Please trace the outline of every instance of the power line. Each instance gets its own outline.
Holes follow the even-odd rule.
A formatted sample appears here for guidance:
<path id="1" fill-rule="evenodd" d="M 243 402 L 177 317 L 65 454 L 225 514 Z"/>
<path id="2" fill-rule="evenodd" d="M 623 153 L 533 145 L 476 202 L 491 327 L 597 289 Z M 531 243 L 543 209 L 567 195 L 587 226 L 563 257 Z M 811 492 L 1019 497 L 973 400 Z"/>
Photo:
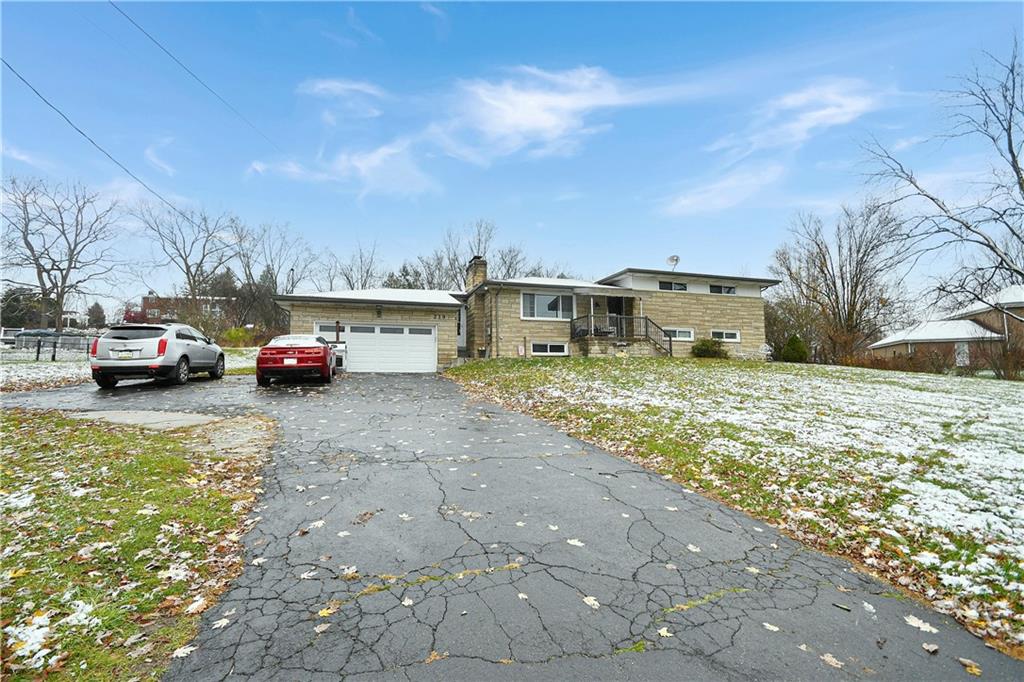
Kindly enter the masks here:
<path id="1" fill-rule="evenodd" d="M 253 130 L 280 152 L 285 153 L 278 145 L 245 116 L 187 66 L 125 12 L 112 0 L 108 0 L 109 4 L 187 73 L 197 82 L 213 95 L 226 107 Z"/>
<path id="2" fill-rule="evenodd" d="M 60 109 L 41 93 L 4 58 L 0 57 L 0 61 L 42 101 L 60 116 L 63 120 L 97 149 L 112 162 L 143 187 L 183 218 L 190 223 L 195 224 L 193 220 L 135 174 L 119 161 L 77 125 Z"/>

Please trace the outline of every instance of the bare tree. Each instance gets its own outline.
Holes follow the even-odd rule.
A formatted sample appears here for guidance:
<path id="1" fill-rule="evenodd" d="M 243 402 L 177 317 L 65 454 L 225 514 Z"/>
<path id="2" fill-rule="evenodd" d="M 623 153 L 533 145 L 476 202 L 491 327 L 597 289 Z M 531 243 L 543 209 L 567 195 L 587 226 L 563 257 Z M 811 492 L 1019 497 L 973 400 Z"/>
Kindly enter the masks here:
<path id="1" fill-rule="evenodd" d="M 164 263 L 175 267 L 184 276 L 184 293 L 194 305 L 222 268 L 237 255 L 237 246 L 232 236 L 239 222 L 235 216 L 228 214 L 213 216 L 202 210 L 174 210 L 150 204 L 142 204 L 132 212 L 162 254 Z"/>
<path id="2" fill-rule="evenodd" d="M 991 294 L 1006 285 L 1024 283 L 1024 83 L 1024 70 L 1016 40 L 1006 62 L 987 53 L 987 71 L 976 68 L 973 73 L 960 79 L 960 87 L 949 94 L 953 125 L 948 137 L 979 139 L 995 154 L 991 172 L 973 186 L 972 198 L 957 200 L 942 197 L 891 152 L 876 141 L 867 148 L 877 165 L 876 179 L 893 187 L 895 192 L 894 204 L 902 204 L 910 217 L 906 238 L 920 253 L 937 252 L 952 254 L 956 261 L 956 270 L 938 286 L 939 293 L 955 306 L 979 301 L 994 307 L 1023 322 L 1020 316 L 1002 308 L 991 299 Z"/>
<path id="3" fill-rule="evenodd" d="M 32 286 L 38 289 L 42 305 L 52 301 L 55 329 L 63 330 L 63 312 L 72 296 L 88 294 L 90 285 L 106 278 L 116 266 L 112 244 L 120 214 L 117 202 L 106 202 L 80 184 L 50 186 L 42 181 L 22 181 L 12 177 L 5 183 L 3 209 L 4 228 L 3 243 L 5 272 L 26 273 L 34 280 L 31 284 L 4 276 L 4 282 Z"/>
<path id="4" fill-rule="evenodd" d="M 858 209 L 844 207 L 833 228 L 828 231 L 819 217 L 809 214 L 799 216 L 791 231 L 794 241 L 776 250 L 772 272 L 783 281 L 778 295 L 795 302 L 812 307 L 818 311 L 823 359 L 828 362 L 848 362 L 893 324 L 904 320 L 907 313 L 900 294 L 912 250 L 904 238 L 905 232 L 901 219 L 888 205 L 870 200 Z"/>
<path id="5" fill-rule="evenodd" d="M 380 268 L 377 259 L 377 247 L 375 243 L 367 249 L 361 244 L 357 244 L 356 250 L 350 257 L 348 261 L 340 264 L 340 276 L 347 289 L 354 290 L 368 289 L 377 285 L 381 278 Z"/>

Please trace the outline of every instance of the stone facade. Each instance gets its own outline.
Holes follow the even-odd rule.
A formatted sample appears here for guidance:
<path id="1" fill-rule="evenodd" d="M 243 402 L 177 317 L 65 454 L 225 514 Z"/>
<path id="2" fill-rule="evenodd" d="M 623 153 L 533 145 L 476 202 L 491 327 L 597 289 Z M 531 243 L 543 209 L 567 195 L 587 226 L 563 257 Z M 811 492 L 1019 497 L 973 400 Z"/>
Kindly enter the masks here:
<path id="1" fill-rule="evenodd" d="M 635 341 L 619 340 L 603 337 L 592 337 L 588 336 L 574 340 L 571 345 L 572 354 L 587 357 L 614 356 L 641 357 L 661 357 L 666 353 L 646 340 Z"/>
<path id="2" fill-rule="evenodd" d="M 709 338 L 712 329 L 740 331 L 740 342 L 724 344 L 732 357 L 763 358 L 762 347 L 765 342 L 763 299 L 756 297 L 670 292 L 623 290 L 624 314 L 643 314 L 662 327 L 694 329 L 694 339 Z M 467 345 L 470 357 L 506 357 L 531 356 L 531 343 L 536 342 L 568 342 L 570 338 L 570 324 L 568 320 L 521 320 L 521 295 L 524 289 L 492 286 L 477 289 L 469 299 L 467 313 Z M 589 315 L 591 296 L 575 295 L 575 316 Z M 673 340 L 673 356 L 689 356 L 693 342 Z M 595 296 L 594 314 L 607 315 L 607 296 Z M 571 352 L 584 352 L 578 343 L 571 348 Z"/>
<path id="3" fill-rule="evenodd" d="M 740 332 L 740 343 L 725 342 L 724 346 L 732 357 L 764 358 L 761 349 L 765 342 L 764 301 L 761 297 L 661 291 L 644 291 L 642 295 L 642 313 L 664 328 L 693 328 L 695 340 L 711 337 L 711 330 L 734 330 Z M 683 356 L 690 354 L 692 342 L 673 340 L 673 356 Z"/>
<path id="4" fill-rule="evenodd" d="M 314 333 L 314 325 L 318 322 L 368 322 L 376 324 L 420 324 L 437 326 L 438 368 L 446 368 L 455 365 L 458 357 L 457 336 L 458 308 L 450 307 L 407 306 L 382 304 L 378 315 L 376 305 L 323 302 L 306 302 L 296 301 L 290 304 L 292 309 L 290 328 L 291 333 L 300 334 Z"/>

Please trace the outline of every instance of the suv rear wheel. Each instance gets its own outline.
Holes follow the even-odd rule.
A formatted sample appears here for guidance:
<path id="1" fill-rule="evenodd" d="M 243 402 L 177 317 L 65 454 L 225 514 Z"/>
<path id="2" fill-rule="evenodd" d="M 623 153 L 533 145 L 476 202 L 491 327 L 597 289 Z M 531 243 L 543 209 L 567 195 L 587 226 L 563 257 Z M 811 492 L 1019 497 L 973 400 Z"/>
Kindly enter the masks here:
<path id="1" fill-rule="evenodd" d="M 214 379 L 220 379 L 224 377 L 225 371 L 225 360 L 223 355 L 218 357 L 214 370 L 209 372 L 209 376 Z"/>
<path id="2" fill-rule="evenodd" d="M 190 367 L 188 359 L 185 357 L 181 357 L 176 366 L 172 381 L 179 385 L 183 385 L 188 382 L 190 374 Z"/>
<path id="3" fill-rule="evenodd" d="M 115 377 L 109 377 L 101 375 L 97 375 L 95 378 L 96 383 L 100 388 L 107 389 L 113 389 L 117 385 L 118 381 Z"/>

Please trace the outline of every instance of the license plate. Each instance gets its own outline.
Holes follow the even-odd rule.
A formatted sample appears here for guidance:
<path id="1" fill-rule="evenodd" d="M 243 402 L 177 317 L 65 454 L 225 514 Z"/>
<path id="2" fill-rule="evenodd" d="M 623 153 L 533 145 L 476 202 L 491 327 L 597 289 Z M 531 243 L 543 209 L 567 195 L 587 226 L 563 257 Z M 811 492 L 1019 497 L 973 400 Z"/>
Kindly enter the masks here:
<path id="1" fill-rule="evenodd" d="M 284 358 L 283 360 L 283 364 L 286 365 L 296 365 L 297 363 L 297 358 Z"/>
<path id="2" fill-rule="evenodd" d="M 119 351 L 117 355 L 118 359 L 132 359 L 133 355 L 132 351 Z"/>

